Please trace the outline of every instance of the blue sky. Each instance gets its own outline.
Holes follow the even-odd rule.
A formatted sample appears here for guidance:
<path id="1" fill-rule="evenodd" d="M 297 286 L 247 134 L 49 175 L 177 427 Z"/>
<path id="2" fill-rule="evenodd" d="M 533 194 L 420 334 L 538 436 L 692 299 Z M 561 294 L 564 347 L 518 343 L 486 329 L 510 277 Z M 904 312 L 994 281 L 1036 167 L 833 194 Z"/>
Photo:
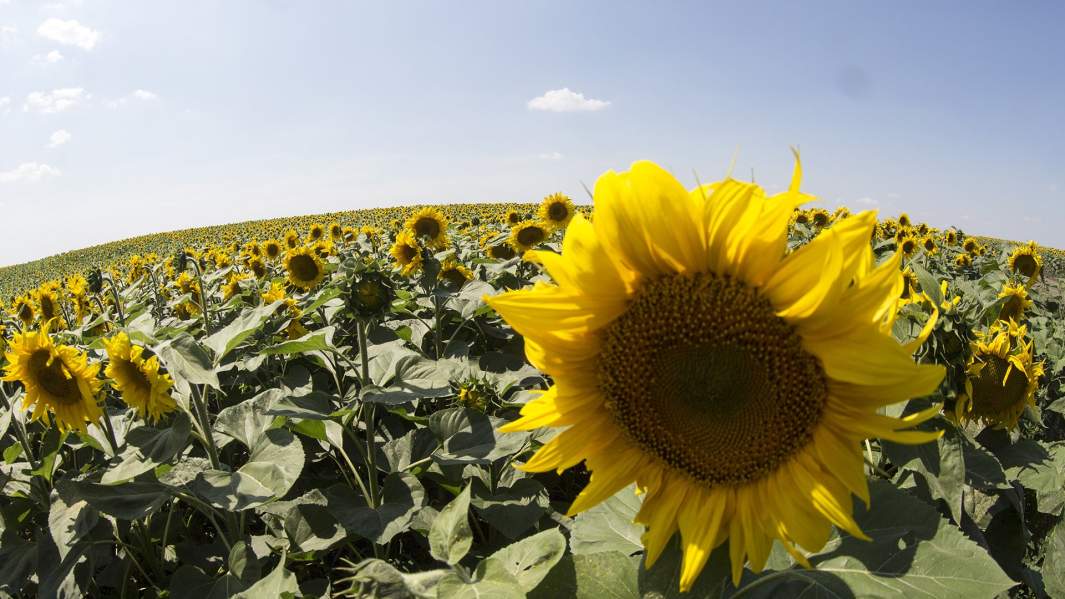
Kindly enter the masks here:
<path id="1" fill-rule="evenodd" d="M 5 222 L 0 265 L 139 234 L 256 218 L 424 202 L 533 201 L 559 189 L 581 201 L 600 173 L 646 158 L 662 163 L 687 184 L 720 178 L 738 151 L 735 174 L 780 190 L 791 173 L 789 145 L 801 147 L 806 173 L 804 188 L 828 207 L 876 208 L 888 216 L 903 211 L 936 225 L 1065 248 L 1065 3 L 763 3 L 495 2 L 65 1 L 0 0 L 0 211 Z"/>

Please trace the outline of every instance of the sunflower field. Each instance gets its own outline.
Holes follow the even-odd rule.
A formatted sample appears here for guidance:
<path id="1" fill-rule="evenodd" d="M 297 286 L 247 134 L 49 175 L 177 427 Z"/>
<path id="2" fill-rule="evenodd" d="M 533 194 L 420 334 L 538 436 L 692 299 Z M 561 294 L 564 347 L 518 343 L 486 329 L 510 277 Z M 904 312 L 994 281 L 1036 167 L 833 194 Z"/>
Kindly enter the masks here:
<path id="1" fill-rule="evenodd" d="M 538 204 L 416 206 L 253 222 L 135 238 L 0 270 L 0 595 L 7 597 L 471 597 L 1065 597 L 1065 254 L 1045 247 L 980 237 L 872 212 L 824 211 L 802 188 L 798 161 L 788 190 L 771 197 L 755 184 L 729 179 L 689 189 L 653 163 L 599 177 L 590 207 L 554 193 Z"/>

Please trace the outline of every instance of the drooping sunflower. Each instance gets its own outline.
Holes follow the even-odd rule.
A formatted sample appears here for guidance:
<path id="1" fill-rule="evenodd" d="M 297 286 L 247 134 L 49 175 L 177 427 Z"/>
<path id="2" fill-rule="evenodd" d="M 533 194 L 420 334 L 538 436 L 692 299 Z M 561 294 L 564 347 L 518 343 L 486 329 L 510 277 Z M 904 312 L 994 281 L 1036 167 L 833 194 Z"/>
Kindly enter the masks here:
<path id="1" fill-rule="evenodd" d="M 54 416 L 56 427 L 63 431 L 74 430 L 87 431 L 87 423 L 97 423 L 102 413 L 95 397 L 103 383 L 97 378 L 100 368 L 99 364 L 89 363 L 87 355 L 74 347 L 54 344 L 45 325 L 41 330 L 19 333 L 15 335 L 5 356 L 8 362 L 2 380 L 10 382 L 21 382 L 25 389 L 23 408 L 31 411 L 31 420 L 42 420 L 48 425 Z"/>
<path id="2" fill-rule="evenodd" d="M 442 265 L 437 279 L 442 282 L 451 289 L 456 290 L 460 289 L 469 281 L 475 278 L 473 272 L 463 264 L 453 259 L 445 261 Z"/>
<path id="3" fill-rule="evenodd" d="M 523 221 L 512 228 L 509 238 L 509 242 L 512 246 L 519 254 L 523 254 L 527 251 L 533 249 L 544 241 L 548 234 L 548 227 L 539 222 L 535 221 Z"/>
<path id="4" fill-rule="evenodd" d="M 958 421 L 978 420 L 999 428 L 1014 429 L 1026 406 L 1035 406 L 1034 396 L 1044 372 L 1044 363 L 1033 363 L 1033 341 L 1024 341 L 1027 333 L 1026 327 L 1012 322 L 1008 325 L 1002 321 L 996 321 L 987 333 L 979 335 L 977 340 L 973 342 L 971 355 L 966 371 L 965 393 L 956 400 L 954 415 Z"/>
<path id="5" fill-rule="evenodd" d="M 1033 241 L 1029 241 L 1027 244 L 1021 245 L 1014 249 L 1008 259 L 1008 265 L 1011 271 L 1014 273 L 1027 278 L 1029 283 L 1035 280 L 1041 272 L 1043 260 L 1037 249 L 1037 244 Z"/>
<path id="6" fill-rule="evenodd" d="M 1033 304 L 1032 300 L 1028 298 L 1027 289 L 1023 284 L 1017 283 L 1005 282 L 997 298 L 1005 298 L 999 316 L 999 320 L 1007 321 L 1012 320 L 1019 322 L 1023 321 L 1025 313 L 1031 308 Z"/>
<path id="7" fill-rule="evenodd" d="M 566 427 L 522 466 L 527 471 L 562 470 L 584 461 L 592 477 L 569 510 L 572 515 L 595 505 L 635 481 L 645 498 L 636 520 L 643 525 L 646 564 L 653 564 L 678 529 L 684 554 L 680 577 L 681 590 L 690 589 L 714 548 L 729 538 L 733 580 L 737 581 L 747 560 L 754 572 L 763 569 L 775 539 L 801 563 L 809 564 L 797 546 L 816 552 L 828 541 L 832 524 L 865 539 L 852 517 L 852 493 L 869 502 L 860 442 L 871 436 L 909 444 L 934 440 L 940 433 L 905 430 L 935 416 L 939 406 L 899 419 L 878 413 L 880 407 L 934 392 L 944 375 L 943 366 L 914 364 L 911 345 L 901 346 L 890 334 L 902 282 L 899 255 L 875 266 L 870 243 L 876 214 L 864 211 L 825 230 L 805 246 L 787 255 L 787 225 L 795 207 L 812 198 L 798 192 L 801 171 L 797 165 L 789 191 L 767 198 L 759 186 L 730 179 L 688 191 L 658 165 L 639 161 L 626 173 L 607 172 L 595 184 L 595 223 L 576 216 L 567 230 L 561 253 L 531 252 L 557 283 L 485 298 L 524 338 L 528 360 L 551 376 L 555 385 L 523 408 L 521 418 L 503 427 L 507 432 L 547 426 Z"/>
<path id="8" fill-rule="evenodd" d="M 902 289 L 900 293 L 900 300 L 904 303 L 909 303 L 917 298 L 920 291 L 920 285 L 919 280 L 914 272 L 908 266 L 902 273 L 903 282 Z"/>
<path id="9" fill-rule="evenodd" d="M 390 249 L 390 253 L 393 257 L 404 276 L 409 276 L 416 271 L 422 266 L 422 261 L 421 248 L 416 238 L 410 231 L 403 230 L 398 233 L 395 241 Z"/>
<path id="10" fill-rule="evenodd" d="M 145 357 L 143 346 L 132 344 L 127 334 L 121 331 L 114 336 L 103 341 L 110 360 L 104 372 L 125 403 L 134 409 L 138 416 L 152 423 L 157 422 L 162 415 L 176 409 L 176 403 L 169 393 L 174 383 L 169 374 L 160 373 L 160 362 L 156 356 Z"/>
<path id="11" fill-rule="evenodd" d="M 508 260 L 514 258 L 516 254 L 514 247 L 509 242 L 503 243 L 495 243 L 487 247 L 487 252 L 490 258 L 500 260 Z"/>
<path id="12" fill-rule="evenodd" d="M 325 265 L 313 248 L 305 246 L 290 250 L 285 254 L 284 265 L 290 284 L 305 291 L 309 291 L 319 284 L 324 278 Z"/>
<path id="13" fill-rule="evenodd" d="M 553 229 L 562 229 L 566 227 L 575 213 L 575 208 L 571 199 L 567 196 L 561 193 L 555 193 L 545 197 L 542 201 L 538 210 L 538 216 L 540 221 L 546 224 Z"/>
<path id="14" fill-rule="evenodd" d="M 448 242 L 447 228 L 448 222 L 445 216 L 437 209 L 430 207 L 425 207 L 413 213 L 405 222 L 404 227 L 409 232 L 418 240 L 427 246 L 438 250 L 443 249 L 447 246 Z"/>

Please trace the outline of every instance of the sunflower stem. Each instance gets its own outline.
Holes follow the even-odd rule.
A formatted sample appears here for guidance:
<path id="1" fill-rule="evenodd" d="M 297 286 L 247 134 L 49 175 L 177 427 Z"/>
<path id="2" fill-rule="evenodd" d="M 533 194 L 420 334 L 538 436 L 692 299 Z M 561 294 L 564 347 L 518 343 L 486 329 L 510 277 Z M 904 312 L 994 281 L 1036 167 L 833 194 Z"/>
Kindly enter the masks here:
<path id="1" fill-rule="evenodd" d="M 357 333 L 361 366 L 361 378 L 362 386 L 365 387 L 370 384 L 369 367 L 369 359 L 367 349 L 367 336 L 369 323 L 357 322 Z"/>
<path id="2" fill-rule="evenodd" d="M 102 278 L 107 281 L 110 290 L 115 303 L 116 309 L 120 324 L 124 327 L 126 324 L 124 312 L 120 296 L 113 278 L 109 275 Z"/>
<path id="3" fill-rule="evenodd" d="M 201 311 L 204 327 L 204 335 L 211 335 L 210 326 L 210 322 L 206 297 L 204 291 L 204 285 L 201 268 L 197 260 L 191 260 L 198 280 L 198 294 L 200 299 Z"/>
<path id="4" fill-rule="evenodd" d="M 106 404 L 106 398 L 103 409 L 102 419 L 104 423 L 103 429 L 114 454 L 116 457 L 119 453 L 118 445 L 114 429 L 110 419 Z"/>
<path id="5" fill-rule="evenodd" d="M 38 466 L 37 460 L 29 441 L 24 421 L 12 412 L 11 402 L 6 390 L 5 383 L 0 380 L 0 397 L 2 397 L 5 408 L 12 413 L 12 418 L 16 424 L 15 430 L 16 436 L 26 455 L 28 460 L 35 470 Z"/>
<path id="6" fill-rule="evenodd" d="M 214 439 L 209 420 L 206 404 L 206 389 L 195 386 L 193 388 L 193 400 L 203 435 L 203 438 L 213 469 L 220 469 L 220 463 L 218 449 Z"/>

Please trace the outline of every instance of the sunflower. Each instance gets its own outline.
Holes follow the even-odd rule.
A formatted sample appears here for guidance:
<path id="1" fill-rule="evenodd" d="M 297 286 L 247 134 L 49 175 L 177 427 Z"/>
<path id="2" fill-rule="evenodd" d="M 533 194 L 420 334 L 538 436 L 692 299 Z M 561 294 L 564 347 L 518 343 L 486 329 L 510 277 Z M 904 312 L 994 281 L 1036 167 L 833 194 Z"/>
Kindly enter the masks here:
<path id="1" fill-rule="evenodd" d="M 298 233 L 294 229 L 289 229 L 284 236 L 284 240 L 285 246 L 289 249 L 294 249 L 299 246 L 300 242 L 300 238 Z"/>
<path id="2" fill-rule="evenodd" d="M 955 229 L 948 229 L 943 236 L 943 240 L 946 245 L 956 245 L 958 240 L 958 236 Z"/>
<path id="3" fill-rule="evenodd" d="M 417 240 L 422 241 L 429 247 L 436 249 L 443 249 L 448 245 L 447 226 L 447 220 L 439 210 L 431 207 L 427 207 L 414 212 L 406 221 L 404 226 Z"/>
<path id="4" fill-rule="evenodd" d="M 231 273 L 228 278 L 227 282 L 222 286 L 223 296 L 223 301 L 227 301 L 231 298 L 242 294 L 241 281 L 248 280 L 252 277 L 246 273 Z"/>
<path id="5" fill-rule="evenodd" d="M 74 347 L 53 344 L 46 324 L 41 330 L 15 334 L 5 358 L 9 362 L 5 369 L 6 375 L 1 380 L 22 383 L 26 391 L 22 408 L 32 410 L 31 418 L 49 423 L 52 415 L 60 431 L 75 430 L 87 432 L 86 423 L 96 423 L 103 414 L 95 398 L 103 383 L 96 378 L 100 368 L 99 364 L 89 364 L 87 355 Z"/>
<path id="6" fill-rule="evenodd" d="M 555 193 L 545 197 L 541 203 L 538 212 L 539 220 L 546 224 L 554 229 L 562 229 L 566 227 L 575 213 L 575 209 L 572 200 L 567 196 L 561 193 Z"/>
<path id="7" fill-rule="evenodd" d="M 34 298 L 37 305 L 42 323 L 48 323 L 51 329 L 61 329 L 66 328 L 66 324 L 64 320 L 59 298 L 58 286 L 50 283 L 42 286 L 34 292 Z"/>
<path id="8" fill-rule="evenodd" d="M 343 240 L 344 236 L 344 229 L 339 223 L 334 221 L 328 227 L 331 239 L 335 242 L 339 242 Z"/>
<path id="9" fill-rule="evenodd" d="M 409 231 L 404 230 L 399 232 L 394 243 L 391 248 L 390 252 L 404 276 L 409 276 L 414 272 L 421 268 L 422 264 L 421 248 L 415 236 Z"/>
<path id="10" fill-rule="evenodd" d="M 647 566 L 654 564 L 677 529 L 684 553 L 679 588 L 689 590 L 715 547 L 729 539 L 733 581 L 737 581 L 747 560 L 756 573 L 763 569 L 775 538 L 802 564 L 810 564 L 796 546 L 817 552 L 829 540 L 832 524 L 865 539 L 852 516 L 852 493 L 869 503 L 860 442 L 870 436 L 908 444 L 935 440 L 941 433 L 906 430 L 935 416 L 939 406 L 898 419 L 877 412 L 881 407 L 934 392 L 945 374 L 942 366 L 914 364 L 911 345 L 901 346 L 890 334 L 901 285 L 899 254 L 876 266 L 870 243 L 876 213 L 866 212 L 847 218 L 787 256 L 787 225 L 795 207 L 813 198 L 797 191 L 802 172 L 797 164 L 789 191 L 767 198 L 759 186 L 730 179 L 687 192 L 672 176 L 653 163 L 639 162 L 627 173 L 607 172 L 595 184 L 595 223 L 576 216 L 567 230 L 561 252 L 531 252 L 556 282 L 484 298 L 524 339 L 528 360 L 553 378 L 553 386 L 522 409 L 522 418 L 503 427 L 505 431 L 568 426 L 521 466 L 526 471 L 564 470 L 583 460 L 592 477 L 569 510 L 574 515 L 604 500 L 634 482 L 645 498 L 636 520 L 647 528 L 643 538 Z"/>
<path id="11" fill-rule="evenodd" d="M 487 251 L 489 257 L 499 260 L 508 260 L 515 257 L 516 253 L 513 247 L 509 242 L 504 243 L 498 243 L 488 246 Z"/>
<path id="12" fill-rule="evenodd" d="M 29 327 L 32 323 L 36 315 L 36 310 L 31 299 L 25 295 L 21 295 L 14 300 L 12 312 L 22 323 L 24 328 Z"/>
<path id="13" fill-rule="evenodd" d="M 851 215 L 850 210 L 844 206 L 839 206 L 832 214 L 832 221 L 834 222 L 845 219 Z"/>
<path id="14" fill-rule="evenodd" d="M 255 258 L 248 261 L 247 267 L 257 279 L 261 279 L 265 277 L 268 271 L 264 262 L 261 258 Z"/>
<path id="15" fill-rule="evenodd" d="M 896 231 L 894 235 L 897 245 L 903 241 L 908 238 L 913 237 L 913 231 L 907 227 L 899 227 Z"/>
<path id="16" fill-rule="evenodd" d="M 972 260 L 969 254 L 964 253 L 956 255 L 954 262 L 956 267 L 961 268 L 968 268 L 972 266 Z"/>
<path id="17" fill-rule="evenodd" d="M 1040 255 L 1037 251 L 1037 244 L 1033 241 L 1029 241 L 1028 243 L 1017 247 L 1010 255 L 1008 259 L 1008 266 L 1012 272 L 1027 278 L 1029 283 L 1036 279 L 1041 271 L 1043 261 Z"/>
<path id="18" fill-rule="evenodd" d="M 818 228 L 822 228 L 826 226 L 830 223 L 830 214 L 826 210 L 820 209 L 814 209 L 812 214 L 811 221 L 814 226 Z"/>
<path id="19" fill-rule="evenodd" d="M 912 223 L 910 217 L 905 213 L 901 213 L 897 219 L 898 225 L 901 227 L 910 227 Z"/>
<path id="20" fill-rule="evenodd" d="M 276 240 L 269 240 L 263 243 L 263 253 L 270 261 L 275 260 L 281 255 L 281 244 Z"/>
<path id="21" fill-rule="evenodd" d="M 999 428 L 1014 429 L 1026 406 L 1035 406 L 1034 397 L 1040 378 L 1044 373 L 1044 364 L 1033 362 L 1033 345 L 1031 341 L 1024 342 L 1027 327 L 1011 322 L 1012 327 L 998 320 L 986 334 L 979 335 L 977 340 L 972 343 L 972 354 L 966 369 L 965 393 L 958 398 L 955 405 L 954 416 L 959 421 L 978 420 Z"/>
<path id="22" fill-rule="evenodd" d="M 919 280 L 914 272 L 907 267 L 902 273 L 903 282 L 902 289 L 900 293 L 900 299 L 904 303 L 909 303 L 915 299 L 920 291 L 920 287 Z"/>
<path id="23" fill-rule="evenodd" d="M 445 261 L 442 265 L 438 276 L 438 280 L 451 289 L 456 290 L 460 289 L 469 281 L 475 278 L 473 273 L 469 268 L 453 259 Z"/>
<path id="24" fill-rule="evenodd" d="M 313 248 L 305 246 L 287 251 L 284 260 L 284 265 L 289 281 L 292 285 L 305 291 L 309 291 L 321 282 L 324 277 L 324 264 Z"/>
<path id="25" fill-rule="evenodd" d="M 938 246 L 935 241 L 934 237 L 931 235 L 927 235 L 921 240 L 921 244 L 926 254 L 930 255 L 934 255 L 938 250 Z"/>
<path id="26" fill-rule="evenodd" d="M 978 242 L 973 238 L 966 238 L 962 246 L 963 250 L 970 254 L 975 253 L 978 247 Z"/>
<path id="27" fill-rule="evenodd" d="M 517 224 L 522 221 L 522 217 L 520 213 L 514 209 L 510 209 L 505 213 L 504 218 L 504 223 L 509 226 L 513 226 Z"/>
<path id="28" fill-rule="evenodd" d="M 1005 298 L 998 319 L 1003 321 L 1014 320 L 1019 322 L 1023 321 L 1025 312 L 1031 308 L 1034 303 L 1028 297 L 1027 290 L 1024 284 L 1005 282 L 997 298 Z"/>
<path id="29" fill-rule="evenodd" d="M 176 409 L 176 403 L 169 393 L 174 383 L 168 374 L 159 372 L 160 362 L 156 356 L 144 357 L 145 348 L 138 345 L 133 345 L 125 332 L 119 332 L 114 336 L 103 341 L 109 360 L 105 373 L 126 404 L 132 407 L 138 416 L 153 423 L 158 421 L 162 415 Z"/>
<path id="30" fill-rule="evenodd" d="M 797 210 L 794 214 L 792 218 L 793 222 L 797 224 L 808 224 L 810 221 L 810 216 L 807 211 L 801 210 Z"/>
<path id="31" fill-rule="evenodd" d="M 899 252 L 906 258 L 912 258 L 918 250 L 920 246 L 918 240 L 912 236 L 908 236 L 899 241 L 897 247 Z"/>
<path id="32" fill-rule="evenodd" d="M 310 241 L 317 241 L 320 239 L 322 239 L 325 233 L 325 227 L 320 224 L 316 223 L 311 225 L 309 232 L 308 239 Z"/>
<path id="33" fill-rule="evenodd" d="M 512 228 L 509 238 L 509 242 L 512 246 L 519 254 L 523 254 L 527 251 L 537 246 L 546 239 L 548 232 L 547 226 L 535 221 L 523 221 Z"/>

